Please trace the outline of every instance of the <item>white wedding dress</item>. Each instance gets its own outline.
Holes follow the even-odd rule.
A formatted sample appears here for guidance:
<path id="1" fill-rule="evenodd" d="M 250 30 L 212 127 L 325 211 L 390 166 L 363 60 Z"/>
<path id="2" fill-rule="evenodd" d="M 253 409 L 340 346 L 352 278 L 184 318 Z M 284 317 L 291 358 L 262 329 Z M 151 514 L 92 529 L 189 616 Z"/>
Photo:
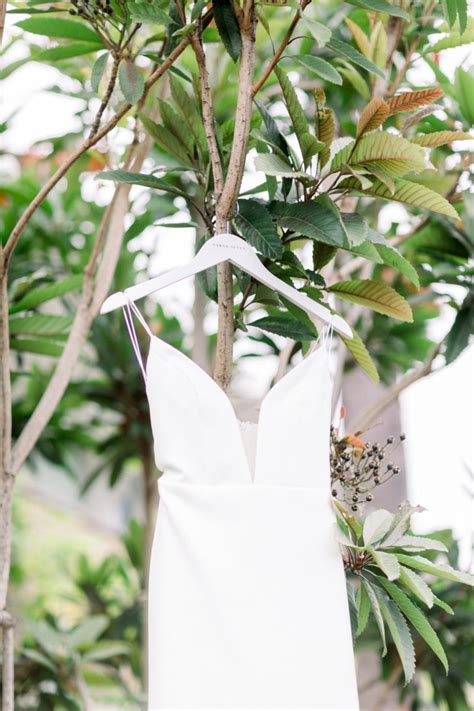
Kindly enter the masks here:
<path id="1" fill-rule="evenodd" d="M 146 380 L 157 466 L 163 473 L 158 482 L 160 499 L 149 573 L 148 627 L 148 711 L 171 709 L 308 709 L 323 711 L 355 711 L 359 709 L 345 578 L 340 552 L 334 537 L 334 516 L 330 502 L 329 431 L 332 386 L 328 366 L 328 348 L 320 346 L 274 385 L 262 401 L 258 424 L 241 424 L 226 393 L 207 374 L 184 354 L 153 335 L 134 303 L 129 302 L 151 337 L 146 367 L 142 362 L 129 308 L 124 311 L 132 340 Z"/>

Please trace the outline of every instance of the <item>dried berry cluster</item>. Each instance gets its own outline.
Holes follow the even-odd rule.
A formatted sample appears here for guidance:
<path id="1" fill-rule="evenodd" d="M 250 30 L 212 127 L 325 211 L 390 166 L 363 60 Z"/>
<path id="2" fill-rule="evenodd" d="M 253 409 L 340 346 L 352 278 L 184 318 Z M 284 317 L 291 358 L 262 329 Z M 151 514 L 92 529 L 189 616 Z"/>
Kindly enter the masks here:
<path id="1" fill-rule="evenodd" d="M 385 483 L 400 472 L 400 468 L 390 461 L 386 461 L 388 455 L 407 437 L 402 433 L 398 437 L 392 436 L 388 437 L 385 444 L 376 443 L 372 444 L 360 440 L 357 436 L 351 435 L 339 438 L 338 431 L 335 427 L 331 427 L 330 436 L 331 492 L 334 498 L 351 507 L 352 511 L 358 511 L 359 505 L 373 500 L 373 492 L 375 488 Z"/>
<path id="2" fill-rule="evenodd" d="M 74 15 L 78 15 L 84 18 L 91 20 L 97 19 L 101 16 L 114 16 L 114 11 L 111 4 L 111 0 L 72 0 L 73 8 L 69 10 L 69 14 Z"/>

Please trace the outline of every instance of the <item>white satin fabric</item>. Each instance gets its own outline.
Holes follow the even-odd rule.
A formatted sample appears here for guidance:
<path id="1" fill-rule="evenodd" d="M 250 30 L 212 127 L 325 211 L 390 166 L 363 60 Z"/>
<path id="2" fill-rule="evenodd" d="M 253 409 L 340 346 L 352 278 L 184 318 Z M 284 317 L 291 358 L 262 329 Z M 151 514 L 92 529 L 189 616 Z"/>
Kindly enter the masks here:
<path id="1" fill-rule="evenodd" d="M 328 435 L 330 420 L 331 388 L 327 348 L 319 347 L 273 386 L 262 402 L 258 424 L 241 426 L 229 399 L 212 378 L 178 350 L 152 335 L 145 373 L 157 465 L 163 473 L 158 482 L 160 501 L 150 563 L 148 611 L 149 667 L 148 711 L 171 709 L 297 709 L 352 711 L 359 710 L 345 577 L 340 554 L 334 535 L 334 515 L 330 504 Z"/>

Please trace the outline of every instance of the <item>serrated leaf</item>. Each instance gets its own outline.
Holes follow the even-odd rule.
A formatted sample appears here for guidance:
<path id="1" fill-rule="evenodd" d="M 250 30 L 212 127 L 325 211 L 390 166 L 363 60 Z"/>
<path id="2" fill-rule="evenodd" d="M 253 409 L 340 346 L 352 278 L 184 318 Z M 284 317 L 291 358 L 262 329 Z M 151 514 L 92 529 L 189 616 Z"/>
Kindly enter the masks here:
<path id="1" fill-rule="evenodd" d="M 230 0 L 214 0 L 213 7 L 214 19 L 221 39 L 230 57 L 235 63 L 240 55 L 242 44 L 241 35 L 239 25 Z"/>
<path id="2" fill-rule="evenodd" d="M 427 48 L 425 52 L 426 54 L 431 53 L 437 53 L 446 49 L 449 49 L 465 45 L 474 42 L 474 23 L 468 21 L 466 29 L 462 34 L 457 31 L 453 31 L 447 36 L 441 39 L 433 45 Z"/>
<path id="3" fill-rule="evenodd" d="M 376 75 L 383 79 L 385 74 L 372 62 L 350 45 L 336 38 L 332 38 L 330 42 L 327 45 L 331 50 L 347 59 L 350 63 L 354 63 L 371 73 Z"/>
<path id="4" fill-rule="evenodd" d="M 395 192 L 392 193 L 387 186 L 379 181 L 374 182 L 371 188 L 366 189 L 362 191 L 358 186 L 358 181 L 353 178 L 349 178 L 342 181 L 338 184 L 338 188 L 343 189 L 352 189 L 370 196 L 394 201 L 446 215 L 455 219 L 459 219 L 459 215 L 451 204 L 441 195 L 421 184 L 399 178 L 394 181 L 395 185 Z"/>
<path id="5" fill-rule="evenodd" d="M 99 93 L 99 86 L 106 67 L 109 56 L 109 52 L 105 52 L 105 53 L 99 56 L 94 64 L 91 74 L 91 83 L 92 89 L 95 93 Z"/>
<path id="6" fill-rule="evenodd" d="M 377 384 L 379 381 L 379 376 L 375 365 L 366 347 L 358 334 L 352 328 L 352 339 L 348 339 L 343 336 L 340 336 L 348 350 L 350 351 L 354 358 L 360 366 L 366 373 L 373 382 Z"/>
<path id="7" fill-rule="evenodd" d="M 385 0 L 347 0 L 350 4 L 372 11 L 382 13 L 409 20 L 410 18 L 409 14 L 401 8 Z"/>
<path id="8" fill-rule="evenodd" d="M 434 596 L 430 588 L 424 580 L 416 573 L 412 570 L 403 566 L 400 566 L 400 574 L 399 579 L 413 594 L 430 608 L 434 605 Z"/>
<path id="9" fill-rule="evenodd" d="M 409 261 L 402 256 L 398 250 L 394 247 L 380 235 L 373 230 L 369 229 L 368 234 L 369 239 L 382 259 L 383 263 L 403 273 L 418 289 L 420 286 L 419 278 L 415 268 L 411 265 Z"/>
<path id="10" fill-rule="evenodd" d="M 282 254 L 282 245 L 280 237 L 278 235 L 270 214 L 266 207 L 261 203 L 254 200 L 239 200 L 238 205 L 239 210 L 235 218 L 236 223 L 241 233 L 249 243 L 253 246 L 263 255 L 275 259 L 279 259 Z"/>
<path id="11" fill-rule="evenodd" d="M 383 124 L 388 115 L 389 111 L 387 103 L 380 97 L 374 97 L 364 109 L 361 114 L 358 122 L 356 135 L 360 136 L 365 133 L 375 130 Z"/>
<path id="12" fill-rule="evenodd" d="M 15 317 L 11 318 L 9 322 L 9 329 L 11 334 L 15 336 L 20 335 L 33 335 L 50 336 L 67 335 L 72 324 L 73 318 L 68 316 L 63 316 L 44 314 L 36 314 L 31 316 Z"/>
<path id="13" fill-rule="evenodd" d="M 56 298 L 72 291 L 76 291 L 82 286 L 83 280 L 83 275 L 79 274 L 73 276 L 46 286 L 36 287 L 31 288 L 25 296 L 18 301 L 12 303 L 9 310 L 10 315 L 27 309 L 31 309 L 35 308 L 41 304 Z"/>
<path id="14" fill-rule="evenodd" d="M 164 191 L 172 194 L 186 197 L 186 194 L 182 190 L 163 179 L 156 178 L 154 175 L 150 175 L 119 170 L 99 172 L 95 179 L 100 179 L 111 180 L 115 182 L 120 182 L 142 186 Z"/>
<path id="15" fill-rule="evenodd" d="M 410 111 L 435 101 L 443 96 L 444 92 L 438 88 L 432 88 L 410 92 L 406 92 L 392 97 L 387 100 L 390 115 L 401 112 Z"/>
<path id="16" fill-rule="evenodd" d="M 20 352 L 24 352 L 53 357 L 60 357 L 63 351 L 63 346 L 46 339 L 32 339 L 20 338 L 22 339 L 12 338 L 10 344 L 11 349 Z"/>
<path id="17" fill-rule="evenodd" d="M 304 177 L 309 178 L 310 176 L 303 172 L 294 170 L 292 166 L 279 155 L 268 153 L 261 153 L 256 156 L 255 161 L 255 167 L 257 171 L 262 171 L 267 175 L 279 177 L 289 177 L 293 178 L 300 177 L 300 178 Z"/>
<path id="18" fill-rule="evenodd" d="M 333 141 L 335 133 L 335 128 L 334 113 L 332 109 L 322 108 L 317 111 L 317 132 L 319 140 L 324 143 L 324 148 L 320 151 L 319 158 L 319 164 L 322 169 L 325 166 L 329 159 L 331 145 Z"/>
<path id="19" fill-rule="evenodd" d="M 410 599 L 398 586 L 383 578 L 379 577 L 378 579 L 393 600 L 430 648 L 442 663 L 447 675 L 449 670 L 449 664 L 445 653 L 437 634 L 428 621 L 421 609 L 414 603 Z"/>
<path id="20" fill-rule="evenodd" d="M 282 313 L 282 314 L 260 318 L 248 324 L 249 326 L 253 326 L 272 333 L 285 337 L 291 338 L 296 341 L 307 341 L 314 340 L 316 333 L 291 315 Z"/>
<path id="21" fill-rule="evenodd" d="M 447 548 L 441 541 L 428 537 L 408 535 L 402 535 L 397 541 L 396 546 L 399 547 L 418 548 L 416 549 L 433 550 L 443 552 L 447 552 Z"/>
<path id="22" fill-rule="evenodd" d="M 320 47 L 324 47 L 328 42 L 332 35 L 330 28 L 326 25 L 309 18 L 304 13 L 301 18 L 303 24 L 308 30 Z"/>
<path id="23" fill-rule="evenodd" d="M 473 99 L 474 91 L 474 74 L 473 70 L 467 71 L 458 66 L 455 75 L 455 97 L 462 115 L 471 126 L 474 124 L 474 103 Z M 474 41 L 474 29 L 472 40 Z"/>
<path id="24" fill-rule="evenodd" d="M 358 47 L 360 51 L 367 59 L 371 60 L 372 58 L 371 49 L 369 39 L 365 33 L 357 23 L 353 21 L 347 16 L 344 21 L 351 32 L 352 36 Z"/>
<path id="25" fill-rule="evenodd" d="M 363 528 L 363 538 L 365 546 L 369 546 L 379 541 L 384 537 L 389 529 L 393 519 L 393 515 L 388 511 L 384 509 L 379 509 L 368 514 L 364 521 Z"/>
<path id="26" fill-rule="evenodd" d="M 34 34 L 55 38 L 73 39 L 98 45 L 103 45 L 101 38 L 87 24 L 68 19 L 56 18 L 31 17 L 16 23 L 16 26 Z"/>
<path id="27" fill-rule="evenodd" d="M 309 201 L 302 203 L 274 203 L 271 208 L 272 213 L 280 226 L 302 236 L 338 247 L 348 247 L 348 241 L 340 220 L 333 210 L 315 201 Z"/>
<path id="28" fill-rule="evenodd" d="M 474 306 L 470 301 L 468 296 L 465 303 L 458 312 L 454 322 L 446 338 L 446 347 L 445 358 L 447 364 L 453 362 L 463 351 L 469 344 L 471 335 L 474 331 Z"/>
<path id="29" fill-rule="evenodd" d="M 413 144 L 401 137 L 384 131 L 364 135 L 357 141 L 347 145 L 335 155 L 331 164 L 331 172 L 339 171 L 344 163 L 351 165 L 360 165 L 365 166 L 369 169 L 373 165 L 391 177 L 400 177 L 409 172 L 422 172 L 425 168 L 425 156 L 422 148 Z"/>
<path id="30" fill-rule="evenodd" d="M 391 287 L 386 284 L 369 279 L 365 280 L 356 280 L 340 282 L 334 284 L 329 287 L 329 290 L 345 300 L 365 306 L 374 310 L 379 313 L 398 319 L 402 321 L 412 322 L 413 318 L 412 311 L 407 301 Z"/>
<path id="31" fill-rule="evenodd" d="M 377 593 L 373 586 L 365 578 L 361 578 L 361 582 L 368 596 L 373 614 L 380 634 L 383 646 L 382 652 L 382 656 L 385 656 L 387 652 L 386 642 L 385 627 L 382 613 Z"/>
<path id="32" fill-rule="evenodd" d="M 348 238 L 350 248 L 352 248 L 362 244 L 367 239 L 368 233 L 368 226 L 367 222 L 363 216 L 356 213 L 340 213 L 341 218 L 344 231 L 345 231 Z"/>
<path id="33" fill-rule="evenodd" d="M 291 120 L 292 126 L 297 137 L 300 147 L 303 153 L 302 136 L 309 133 L 309 126 L 304 111 L 299 102 L 293 86 L 285 73 L 278 65 L 273 69 L 280 85 L 285 103 Z"/>
<path id="34" fill-rule="evenodd" d="M 327 264 L 333 259 L 337 252 L 337 247 L 320 242 L 314 239 L 313 246 L 313 265 L 315 270 L 318 271 Z"/>
<path id="35" fill-rule="evenodd" d="M 358 589 L 356 600 L 357 604 L 357 610 L 358 614 L 356 634 L 357 638 L 361 635 L 365 628 L 367 624 L 369 616 L 371 604 L 365 587 L 361 584 Z"/>
<path id="36" fill-rule="evenodd" d="M 390 581 L 395 580 L 400 576 L 400 565 L 395 555 L 377 550 L 372 550 L 371 555 L 378 566 Z"/>
<path id="37" fill-rule="evenodd" d="M 411 142 L 424 147 L 428 147 L 432 148 L 452 143 L 453 141 L 474 140 L 474 136 L 473 136 L 466 132 L 458 131 L 439 131 L 426 134 L 419 134 L 411 138 Z"/>
<path id="38" fill-rule="evenodd" d="M 119 69 L 119 85 L 126 101 L 132 105 L 139 101 L 143 94 L 144 90 L 144 78 L 142 73 L 134 63 L 128 60 L 126 60 L 121 62 Z"/>
<path id="39" fill-rule="evenodd" d="M 187 125 L 182 122 L 179 117 L 170 104 L 162 100 L 159 100 L 160 113 L 160 117 L 166 129 L 175 136 L 175 137 L 182 145 L 189 157 L 190 162 L 191 161 L 194 153 L 194 142 L 192 132 L 188 129 Z"/>
<path id="40" fill-rule="evenodd" d="M 400 537 L 406 533 L 410 525 L 412 515 L 415 513 L 422 513 L 425 509 L 420 506 L 412 506 L 408 501 L 404 501 L 399 506 L 393 518 L 392 524 L 383 542 L 383 547 L 388 547 L 396 543 Z"/>
<path id="41" fill-rule="evenodd" d="M 421 556 L 412 556 L 396 553 L 399 562 L 406 566 L 435 576 L 444 579 L 466 584 L 472 587 L 474 584 L 474 577 L 461 571 L 458 571 L 446 564 L 436 564 Z"/>
<path id="42" fill-rule="evenodd" d="M 409 628 L 404 618 L 396 604 L 389 599 L 380 589 L 378 592 L 381 611 L 389 629 L 400 658 L 404 672 L 405 678 L 405 685 L 409 683 L 413 677 L 415 670 L 415 655 L 413 643 Z"/>
<path id="43" fill-rule="evenodd" d="M 74 42 L 66 44 L 32 53 L 31 59 L 35 61 L 53 62 L 85 55 L 98 51 L 102 46 L 88 42 Z"/>
<path id="44" fill-rule="evenodd" d="M 295 55 L 297 56 L 290 57 L 307 69 L 310 73 L 314 74 L 331 83 L 338 85 L 342 85 L 342 78 L 338 71 L 328 62 L 322 58 L 311 55 Z"/>
<path id="45" fill-rule="evenodd" d="M 153 24 L 157 24 L 167 26 L 174 21 L 172 19 L 165 11 L 160 8 L 156 2 L 131 2 L 133 3 L 128 3 L 127 8 L 132 19 L 140 23 Z"/>

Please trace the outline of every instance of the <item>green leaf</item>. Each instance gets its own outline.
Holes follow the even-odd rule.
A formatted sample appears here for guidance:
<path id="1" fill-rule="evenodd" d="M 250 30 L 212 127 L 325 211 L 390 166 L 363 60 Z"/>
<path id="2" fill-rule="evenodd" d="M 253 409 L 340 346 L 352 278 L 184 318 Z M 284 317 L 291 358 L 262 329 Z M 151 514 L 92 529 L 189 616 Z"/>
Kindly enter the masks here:
<path id="1" fill-rule="evenodd" d="M 304 13 L 301 18 L 303 24 L 307 29 L 316 41 L 320 47 L 324 47 L 330 39 L 332 35 L 331 31 L 327 25 L 320 23 L 306 16 Z"/>
<path id="2" fill-rule="evenodd" d="M 398 606 L 409 621 L 443 664 L 447 675 L 449 670 L 449 664 L 444 650 L 436 633 L 421 610 L 416 604 L 411 601 L 407 594 L 400 589 L 397 585 L 381 577 L 378 577 L 379 582 L 385 589 Z"/>
<path id="3" fill-rule="evenodd" d="M 383 542 L 383 547 L 389 547 L 394 545 L 398 541 L 400 537 L 404 535 L 410 526 L 411 516 L 415 513 L 419 513 L 425 510 L 422 506 L 412 506 L 408 501 L 404 501 L 399 505 L 398 509 L 393 518 L 392 524 Z"/>
<path id="4" fill-rule="evenodd" d="M 129 11 L 131 18 L 137 22 L 149 24 L 157 24 L 167 26 L 173 22 L 172 18 L 163 10 L 158 6 L 157 2 L 133 2 L 127 4 L 127 8 Z"/>
<path id="5" fill-rule="evenodd" d="M 387 132 L 381 131 L 365 135 L 356 143 L 350 143 L 336 153 L 331 164 L 331 172 L 340 171 L 343 163 L 351 165 L 362 165 L 370 168 L 371 164 L 391 177 L 400 177 L 409 172 L 422 172 L 425 168 L 425 155 L 421 146 L 416 146 L 405 139 Z"/>
<path id="6" fill-rule="evenodd" d="M 37 61 L 46 61 L 50 62 L 63 60 L 87 54 L 98 51 L 101 47 L 99 45 L 88 42 L 78 42 L 63 45 L 47 49 L 32 53 L 32 60 Z"/>
<path id="7" fill-rule="evenodd" d="M 369 229 L 368 233 L 368 237 L 371 243 L 374 244 L 376 250 L 385 264 L 403 273 L 418 289 L 420 286 L 419 278 L 416 270 L 405 257 L 402 256 L 398 250 L 394 247 L 380 235 L 373 230 Z"/>
<path id="8" fill-rule="evenodd" d="M 253 326 L 272 333 L 285 337 L 291 338 L 296 341 L 307 341 L 314 340 L 315 336 L 315 332 L 292 316 L 288 314 L 282 313 L 282 314 L 260 318 L 248 324 L 249 326 Z"/>
<path id="9" fill-rule="evenodd" d="M 404 321 L 410 322 L 414 321 L 411 309 L 407 301 L 391 287 L 384 283 L 374 281 L 369 279 L 338 282 L 330 286 L 329 290 L 345 300 L 365 306 L 374 310 L 379 313 Z"/>
<path id="10" fill-rule="evenodd" d="M 403 566 L 400 566 L 400 574 L 399 578 L 400 582 L 404 584 L 413 594 L 430 608 L 433 606 L 434 600 L 434 596 L 430 588 L 421 576 L 420 576 L 412 570 Z"/>
<path id="11" fill-rule="evenodd" d="M 463 351 L 469 344 L 470 336 L 474 331 L 474 303 L 469 303 L 469 296 L 466 300 L 467 304 L 462 306 L 456 316 L 454 323 L 449 332 L 446 339 L 446 349 L 445 356 L 447 364 L 453 362 Z"/>
<path id="12" fill-rule="evenodd" d="M 379 589 L 378 593 L 378 597 L 382 614 L 390 631 L 402 663 L 405 677 L 405 684 L 409 683 L 413 677 L 415 670 L 415 655 L 413 643 L 409 628 L 405 620 L 398 607 Z"/>
<path id="13" fill-rule="evenodd" d="M 471 70 L 467 71 L 458 66 L 455 75 L 455 97 L 462 115 L 471 127 L 474 123 L 474 72 Z M 474 31 L 473 33 L 473 41 L 474 39 Z"/>
<path id="14" fill-rule="evenodd" d="M 443 552 L 447 552 L 448 550 L 446 546 L 440 541 L 433 538 L 420 536 L 404 535 L 397 540 L 396 547 L 405 548 L 413 548 L 427 550 L 433 550 Z"/>
<path id="15" fill-rule="evenodd" d="M 340 336 L 348 350 L 350 351 L 356 361 L 374 383 L 379 383 L 379 376 L 375 365 L 366 347 L 358 334 L 352 328 L 352 339 L 348 339 L 344 336 Z"/>
<path id="16" fill-rule="evenodd" d="M 58 674 L 58 670 L 56 665 L 44 654 L 38 650 L 33 648 L 22 647 L 21 654 L 35 662 L 41 666 L 46 668 L 53 673 L 54 677 Z"/>
<path id="17" fill-rule="evenodd" d="M 60 357 L 63 351 L 63 346 L 46 339 L 20 339 L 12 338 L 10 344 L 11 349 L 20 352 L 25 352 L 54 357 Z"/>
<path id="18" fill-rule="evenodd" d="M 61 316 L 45 314 L 36 314 L 31 316 L 15 317 L 11 318 L 9 324 L 9 330 L 12 335 L 35 335 L 48 336 L 67 335 L 72 324 L 73 318 L 68 316 Z"/>
<path id="19" fill-rule="evenodd" d="M 128 644 L 118 641 L 98 640 L 100 641 L 95 642 L 93 647 L 85 652 L 82 656 L 83 661 L 99 661 L 116 656 L 121 656 L 130 654 L 130 647 Z"/>
<path id="20" fill-rule="evenodd" d="M 337 252 L 337 247 L 313 240 L 313 265 L 315 270 L 318 271 L 328 264 L 335 256 Z"/>
<path id="21" fill-rule="evenodd" d="M 356 601 L 357 601 L 358 620 L 356 632 L 357 637 L 361 635 L 365 628 L 367 624 L 369 616 L 370 610 L 371 605 L 370 600 L 365 587 L 361 584 L 358 589 Z"/>
<path id="22" fill-rule="evenodd" d="M 454 141 L 473 140 L 474 136 L 473 136 L 466 132 L 458 131 L 435 131 L 435 132 L 424 134 L 419 134 L 410 139 L 412 143 L 425 147 L 429 147 L 431 148 L 449 144 Z"/>
<path id="23" fill-rule="evenodd" d="M 12 303 L 10 307 L 10 313 L 13 314 L 23 310 L 35 308 L 41 304 L 56 298 L 72 291 L 75 291 L 82 287 L 83 279 L 83 275 L 79 274 L 46 286 L 31 288 L 21 300 Z"/>
<path id="24" fill-rule="evenodd" d="M 311 73 L 316 75 L 329 82 L 338 85 L 342 85 L 342 78 L 338 71 L 328 62 L 322 58 L 311 55 L 295 55 L 297 56 L 288 57 L 296 61 Z"/>
<path id="25" fill-rule="evenodd" d="M 302 136 L 309 133 L 308 123 L 303 109 L 300 104 L 297 98 L 296 93 L 292 84 L 283 70 L 278 65 L 274 67 L 274 72 L 278 79 L 283 95 L 284 100 L 291 120 L 292 125 L 303 153 Z"/>
<path id="26" fill-rule="evenodd" d="M 289 177 L 293 178 L 298 177 L 304 177 L 309 178 L 310 176 L 303 172 L 299 171 L 295 171 L 293 167 L 279 155 L 268 153 L 257 154 L 255 161 L 255 167 L 257 171 L 262 171 L 267 175 L 279 177 Z"/>
<path id="27" fill-rule="evenodd" d="M 16 26 L 34 34 L 55 38 L 73 39 L 98 45 L 103 45 L 101 38 L 86 24 L 72 20 L 60 18 L 54 18 L 32 17 L 16 23 Z"/>
<path id="28" fill-rule="evenodd" d="M 214 0 L 213 7 L 214 19 L 221 39 L 228 53 L 235 63 L 240 55 L 242 43 L 241 38 L 240 29 L 230 0 Z"/>
<path id="29" fill-rule="evenodd" d="M 184 122 L 181 121 L 179 116 L 169 104 L 163 100 L 159 100 L 160 116 L 165 127 L 182 145 L 189 157 L 188 160 L 191 161 L 194 153 L 194 144 L 193 135 L 189 130 Z"/>
<path id="30" fill-rule="evenodd" d="M 390 581 L 395 580 L 400 576 L 400 565 L 395 555 L 377 550 L 371 550 L 372 556 L 378 566 Z"/>
<path id="31" fill-rule="evenodd" d="M 465 30 L 462 34 L 457 31 L 453 31 L 447 36 L 441 39 L 427 49 L 424 53 L 437 53 L 446 49 L 449 49 L 473 43 L 474 39 L 474 24 L 469 20 Z"/>
<path id="32" fill-rule="evenodd" d="M 313 156 L 320 152 L 324 147 L 324 143 L 320 141 L 313 135 L 309 133 L 305 133 L 307 134 L 302 134 L 300 141 L 301 148 L 303 160 L 304 165 L 307 166 L 311 164 L 311 160 Z"/>
<path id="33" fill-rule="evenodd" d="M 406 566 L 432 575 L 440 578 L 462 583 L 473 586 L 474 582 L 473 576 L 457 570 L 446 564 L 436 564 L 421 556 L 412 556 L 396 553 L 399 562 Z"/>
<path id="34" fill-rule="evenodd" d="M 78 648 L 84 645 L 88 645 L 96 642 L 97 640 L 109 625 L 109 618 L 105 615 L 93 615 L 86 618 L 82 621 L 69 633 L 68 638 L 69 643 L 72 649 Z"/>
<path id="35" fill-rule="evenodd" d="M 446 603 L 435 595 L 433 593 L 433 599 L 434 605 L 441 608 L 442 609 L 450 615 L 454 615 L 455 614 L 453 609 Z"/>
<path id="36" fill-rule="evenodd" d="M 377 592 L 367 579 L 361 577 L 361 582 L 368 596 L 373 614 L 380 634 L 383 646 L 382 652 L 382 656 L 385 656 L 387 652 L 385 631 L 385 627 L 383 617 Z"/>
<path id="37" fill-rule="evenodd" d="M 363 523 L 363 538 L 365 546 L 369 546 L 381 540 L 386 534 L 389 529 L 393 519 L 393 515 L 388 511 L 384 509 L 379 509 L 368 514 Z"/>
<path id="38" fill-rule="evenodd" d="M 462 35 L 467 28 L 468 20 L 468 11 L 467 0 L 456 0 L 457 13 L 459 20 L 460 31 Z"/>
<path id="39" fill-rule="evenodd" d="M 280 237 L 278 235 L 270 214 L 266 207 L 261 203 L 254 200 L 239 200 L 238 205 L 239 210 L 235 219 L 237 225 L 241 233 L 251 245 L 255 247 L 262 255 L 276 259 L 280 258 L 282 254 L 282 245 Z"/>
<path id="40" fill-rule="evenodd" d="M 449 28 L 453 26 L 456 20 L 457 16 L 457 0 L 441 0 L 442 10 L 443 8 L 443 13 L 449 25 Z"/>
<path id="41" fill-rule="evenodd" d="M 403 203 L 449 216 L 455 219 L 459 219 L 459 215 L 451 204 L 441 195 L 423 185 L 399 178 L 395 180 L 395 192 L 391 192 L 388 187 L 379 181 L 374 182 L 371 188 L 368 188 L 362 191 L 359 187 L 357 179 L 353 178 L 349 178 L 342 181 L 338 185 L 338 189 L 345 190 L 351 188 L 357 192 L 372 196 Z"/>
<path id="42" fill-rule="evenodd" d="M 368 226 L 364 217 L 355 213 L 340 213 L 344 230 L 346 233 L 350 247 L 354 247 L 362 244 L 367 239 L 368 233 Z"/>
<path id="43" fill-rule="evenodd" d="M 373 63 L 351 45 L 336 38 L 332 38 L 327 47 L 337 54 L 341 55 L 351 63 L 356 64 L 369 72 L 378 76 L 383 79 L 385 74 Z"/>
<path id="44" fill-rule="evenodd" d="M 172 75 L 170 75 L 170 84 L 172 97 L 181 117 L 184 121 L 193 135 L 203 154 L 206 155 L 207 151 L 207 145 L 201 117 L 197 109 L 196 101 L 191 98 L 183 87 L 180 81 Z"/>
<path id="45" fill-rule="evenodd" d="M 92 90 L 98 94 L 100 82 L 104 73 L 107 63 L 109 57 L 109 53 L 105 52 L 98 57 L 93 66 L 91 74 L 91 82 Z"/>
<path id="46" fill-rule="evenodd" d="M 164 191 L 176 195 L 186 197 L 186 193 L 177 187 L 163 179 L 156 178 L 154 175 L 149 175 L 140 173 L 136 173 L 120 170 L 113 170 L 98 173 L 95 179 L 100 179 L 111 180 L 115 182 L 120 182 L 142 186 Z"/>
<path id="47" fill-rule="evenodd" d="M 410 19 L 409 14 L 398 6 L 392 4 L 386 0 L 345 0 L 353 5 L 369 10 L 390 15 L 408 20 Z"/>
<path id="48" fill-rule="evenodd" d="M 281 202 L 272 204 L 271 210 L 280 226 L 302 236 L 337 247 L 349 247 L 340 219 L 332 210 L 316 201 L 308 201 L 303 203 L 285 203 Z"/>
<path id="49" fill-rule="evenodd" d="M 339 71 L 359 94 L 363 99 L 368 100 L 370 97 L 370 90 L 367 82 L 362 76 L 359 71 L 355 69 L 355 67 L 349 65 L 338 69 Z"/>
<path id="50" fill-rule="evenodd" d="M 128 60 L 124 60 L 120 65 L 119 70 L 119 86 L 127 102 L 132 105 L 139 101 L 143 94 L 144 90 L 144 78 L 142 73 L 134 63 Z"/>

